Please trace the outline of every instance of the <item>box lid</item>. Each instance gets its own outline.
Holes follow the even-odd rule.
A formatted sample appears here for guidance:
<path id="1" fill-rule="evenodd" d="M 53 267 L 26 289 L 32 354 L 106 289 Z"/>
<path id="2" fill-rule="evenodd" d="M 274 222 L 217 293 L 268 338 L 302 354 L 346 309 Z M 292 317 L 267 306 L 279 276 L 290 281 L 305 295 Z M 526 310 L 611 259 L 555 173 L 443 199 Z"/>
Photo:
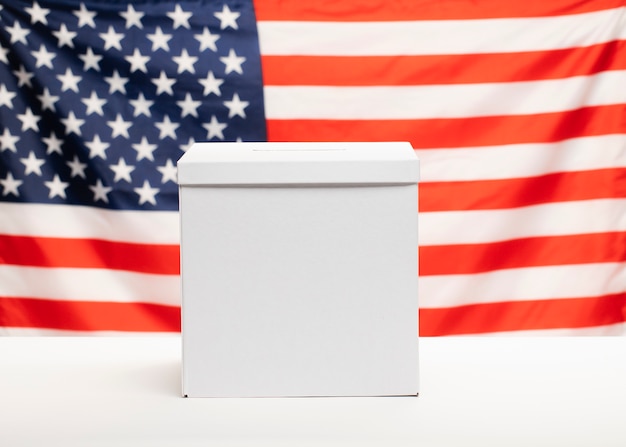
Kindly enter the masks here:
<path id="1" fill-rule="evenodd" d="M 264 142 L 252 143 L 203 142 L 194 144 L 178 161 L 178 185 L 229 185 L 334 184 L 413 184 L 419 181 L 419 161 L 410 144 L 406 142 L 378 142 L 268 143 Z"/>

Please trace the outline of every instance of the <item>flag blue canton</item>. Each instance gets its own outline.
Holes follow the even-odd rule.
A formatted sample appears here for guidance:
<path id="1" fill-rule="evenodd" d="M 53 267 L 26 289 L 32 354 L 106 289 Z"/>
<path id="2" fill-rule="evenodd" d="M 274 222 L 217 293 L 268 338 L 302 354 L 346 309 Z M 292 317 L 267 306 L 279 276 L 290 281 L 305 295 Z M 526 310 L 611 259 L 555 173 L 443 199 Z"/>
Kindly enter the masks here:
<path id="1" fill-rule="evenodd" d="M 246 1 L 135 1 L 131 3 L 104 1 L 51 1 L 29 2 L 7 0 L 0 8 L 0 200 L 12 202 L 61 203 L 117 209 L 177 210 L 176 160 L 196 141 L 264 141 L 266 136 L 259 48 L 253 4 Z"/>

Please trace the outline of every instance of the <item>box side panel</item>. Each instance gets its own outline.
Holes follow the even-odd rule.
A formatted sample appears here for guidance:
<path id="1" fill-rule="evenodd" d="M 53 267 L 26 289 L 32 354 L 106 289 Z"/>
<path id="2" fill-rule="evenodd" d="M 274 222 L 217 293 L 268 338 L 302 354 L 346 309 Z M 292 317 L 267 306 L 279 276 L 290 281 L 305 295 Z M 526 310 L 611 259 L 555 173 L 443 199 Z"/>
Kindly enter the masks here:
<path id="1" fill-rule="evenodd" d="M 188 397 L 189 393 L 188 367 L 187 366 L 189 356 L 186 355 L 185 331 L 186 325 L 185 310 L 188 306 L 185 303 L 185 298 L 190 295 L 186 291 L 186 272 L 190 269 L 186 266 L 192 265 L 193 261 L 189 259 L 193 254 L 193 250 L 191 248 L 193 241 L 195 226 L 187 223 L 188 220 L 194 221 L 195 213 L 192 211 L 195 203 L 194 197 L 188 198 L 191 192 L 191 188 L 185 188 L 179 187 L 179 209 L 180 229 L 181 233 L 180 238 L 180 258 L 181 280 L 181 341 L 182 345 L 181 384 L 183 397 Z M 189 238 L 189 242 L 185 241 Z"/>

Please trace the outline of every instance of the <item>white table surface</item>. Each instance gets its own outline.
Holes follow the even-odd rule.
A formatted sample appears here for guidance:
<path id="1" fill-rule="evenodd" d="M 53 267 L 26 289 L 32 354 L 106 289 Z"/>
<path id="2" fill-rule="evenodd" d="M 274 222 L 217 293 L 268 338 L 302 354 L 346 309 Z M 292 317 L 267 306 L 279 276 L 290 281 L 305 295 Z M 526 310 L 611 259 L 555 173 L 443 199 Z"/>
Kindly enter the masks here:
<path id="1" fill-rule="evenodd" d="M 507 446 L 626 447 L 626 337 L 586 338 L 422 338 L 420 348 L 421 393 L 419 397 L 206 399 L 182 399 L 180 389 L 180 338 L 176 336 L 145 338 L 0 338 L 0 446 L 281 446 Z"/>

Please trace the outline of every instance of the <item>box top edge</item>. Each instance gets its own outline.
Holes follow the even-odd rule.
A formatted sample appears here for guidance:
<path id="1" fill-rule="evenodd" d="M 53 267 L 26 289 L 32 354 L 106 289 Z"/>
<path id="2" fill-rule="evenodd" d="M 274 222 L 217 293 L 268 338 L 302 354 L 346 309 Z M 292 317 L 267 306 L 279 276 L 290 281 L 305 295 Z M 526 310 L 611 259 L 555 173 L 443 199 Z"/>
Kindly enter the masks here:
<path id="1" fill-rule="evenodd" d="M 178 185 L 275 184 L 327 184 L 414 183 L 419 181 L 419 160 L 409 142 L 378 142 L 374 143 L 340 142 L 325 142 L 323 143 L 195 143 L 178 162 Z"/>
<path id="2" fill-rule="evenodd" d="M 207 142 L 199 142 L 193 144 L 191 148 L 179 159 L 178 164 L 194 163 L 245 162 L 316 161 L 391 160 L 414 159 L 416 156 L 409 142 L 325 142 L 315 143 L 311 142 L 297 143 L 288 142 L 270 143 L 256 142 L 234 143 L 221 142 L 217 143 Z"/>

